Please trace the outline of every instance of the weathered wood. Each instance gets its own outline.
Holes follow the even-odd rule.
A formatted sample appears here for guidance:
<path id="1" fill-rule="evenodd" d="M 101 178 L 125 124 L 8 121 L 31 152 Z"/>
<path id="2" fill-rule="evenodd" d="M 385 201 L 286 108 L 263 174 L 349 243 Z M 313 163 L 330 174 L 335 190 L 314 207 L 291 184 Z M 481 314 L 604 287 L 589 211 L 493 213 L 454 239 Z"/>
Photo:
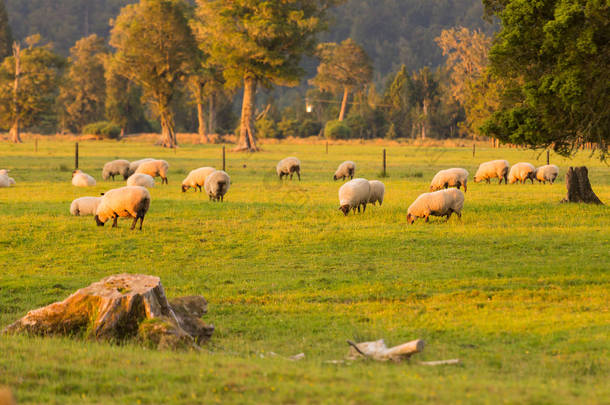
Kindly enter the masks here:
<path id="1" fill-rule="evenodd" d="M 431 361 L 419 362 L 419 364 L 429 366 L 448 365 L 460 364 L 460 360 L 458 359 L 449 359 L 447 360 Z"/>
<path id="2" fill-rule="evenodd" d="M 566 175 L 566 180 L 567 196 L 561 202 L 581 203 L 580 202 L 592 204 L 603 204 L 593 191 L 588 176 L 588 169 L 584 166 L 580 167 L 570 167 Z"/>
<path id="3" fill-rule="evenodd" d="M 357 343 L 348 340 L 348 343 L 351 347 L 347 358 L 355 359 L 361 356 L 371 358 L 378 361 L 386 361 L 390 360 L 395 361 L 400 361 L 404 359 L 408 359 L 412 355 L 423 351 L 425 345 L 423 340 L 419 339 L 389 348 L 386 345 L 383 339 L 377 341 Z"/>

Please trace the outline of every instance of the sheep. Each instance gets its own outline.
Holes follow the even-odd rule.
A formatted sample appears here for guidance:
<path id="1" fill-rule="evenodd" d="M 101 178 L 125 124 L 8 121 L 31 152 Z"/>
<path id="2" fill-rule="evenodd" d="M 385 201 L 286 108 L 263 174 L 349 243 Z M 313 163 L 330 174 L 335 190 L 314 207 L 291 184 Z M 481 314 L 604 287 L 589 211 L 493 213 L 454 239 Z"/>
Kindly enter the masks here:
<path id="1" fill-rule="evenodd" d="M 356 168 L 356 164 L 352 161 L 345 161 L 340 164 L 338 168 L 333 177 L 335 181 L 340 178 L 345 181 L 349 176 L 350 180 L 354 178 Z"/>
<path id="2" fill-rule="evenodd" d="M 103 226 L 109 219 L 113 218 L 113 223 L 112 227 L 118 227 L 117 221 L 119 217 L 128 217 L 135 218 L 130 229 L 133 230 L 140 218 L 140 225 L 139 229 L 142 230 L 142 223 L 150 205 L 151 197 L 149 192 L 145 187 L 137 186 L 128 186 L 110 190 L 103 195 L 95 213 L 95 221 L 98 226 Z"/>
<path id="3" fill-rule="evenodd" d="M 162 184 L 168 184 L 167 173 L 169 168 L 169 164 L 164 160 L 149 160 L 141 163 L 138 167 L 135 172 L 147 174 L 153 177 L 157 177 L 158 176 L 162 178 Z"/>
<path id="4" fill-rule="evenodd" d="M 204 188 L 209 197 L 210 201 L 224 201 L 224 196 L 227 192 L 230 186 L 230 179 L 229 175 L 225 172 L 221 170 L 216 170 L 207 176 L 204 184 Z"/>
<path id="5" fill-rule="evenodd" d="M 434 177 L 431 183 L 429 190 L 430 192 L 439 190 L 444 188 L 455 187 L 459 190 L 462 185 L 465 193 L 467 190 L 467 182 L 469 174 L 467 170 L 460 168 L 452 168 L 450 169 L 442 170 L 437 173 Z"/>
<path id="6" fill-rule="evenodd" d="M 129 164 L 129 168 L 128 175 L 130 176 L 135 173 L 138 168 L 142 163 L 155 160 L 156 159 L 150 158 L 146 158 L 135 161 L 134 161 Z"/>
<path id="7" fill-rule="evenodd" d="M 464 201 L 464 195 L 462 191 L 454 188 L 449 188 L 438 191 L 421 194 L 408 208 L 407 221 L 408 224 L 413 224 L 417 218 L 425 218 L 425 222 L 428 222 L 430 216 L 446 216 L 448 222 L 452 213 L 456 213 L 460 219 Z"/>
<path id="8" fill-rule="evenodd" d="M 124 180 L 127 180 L 130 174 L 129 171 L 130 166 L 130 162 L 126 160 L 121 159 L 117 160 L 111 161 L 105 164 L 102 171 L 102 176 L 103 180 L 108 180 L 108 178 L 112 177 L 113 182 L 116 175 L 122 175 Z"/>
<path id="9" fill-rule="evenodd" d="M 290 176 L 291 181 L 295 172 L 300 182 L 300 168 L 301 164 L 300 160 L 295 157 L 287 157 L 279 162 L 276 167 L 276 171 L 281 181 L 284 176 Z"/>
<path id="10" fill-rule="evenodd" d="M 77 187 L 86 187 L 95 186 L 96 184 L 96 180 L 91 176 L 85 173 L 78 169 L 77 169 L 73 171 L 72 178 L 72 185 L 76 186 Z"/>
<path id="11" fill-rule="evenodd" d="M 0 171 L 0 175 L 7 175 L 8 177 L 8 174 L 10 171 L 11 170 L 3 169 L 1 170 Z"/>
<path id="12" fill-rule="evenodd" d="M 182 192 L 186 192 L 189 188 L 193 188 L 196 192 L 198 188 L 200 192 L 205 183 L 206 178 L 212 173 L 216 171 L 216 169 L 212 167 L 202 167 L 197 169 L 192 170 L 183 181 L 181 186 Z"/>
<path id="13" fill-rule="evenodd" d="M 508 178 L 510 184 L 514 184 L 518 181 L 524 184 L 527 179 L 530 179 L 533 185 L 535 168 L 532 164 L 524 162 L 520 162 L 512 166 L 509 173 Z"/>
<path id="14" fill-rule="evenodd" d="M 350 210 L 356 211 L 356 208 L 360 213 L 360 207 L 363 206 L 363 213 L 365 212 L 367 204 L 369 200 L 371 192 L 370 193 L 371 187 L 369 181 L 362 178 L 358 178 L 349 181 L 341 186 L 338 193 L 340 206 L 339 209 L 347 216 Z"/>
<path id="15" fill-rule="evenodd" d="M 374 205 L 379 201 L 380 207 L 383 202 L 385 191 L 385 187 L 383 183 L 377 180 L 372 180 L 374 181 L 369 181 L 370 188 L 370 192 L 368 202 Z"/>
<path id="16" fill-rule="evenodd" d="M 474 177 L 474 182 L 478 183 L 482 181 L 486 181 L 486 183 L 490 183 L 490 179 L 495 178 L 500 179 L 498 184 L 502 184 L 502 180 L 504 179 L 504 183 L 508 184 L 507 176 L 509 168 L 509 162 L 505 160 L 493 160 L 495 161 L 490 161 L 480 164 L 480 165 Z"/>
<path id="17" fill-rule="evenodd" d="M 127 186 L 140 186 L 148 188 L 151 188 L 155 186 L 154 178 L 147 174 L 141 173 L 136 173 L 132 175 L 127 179 Z"/>
<path id="18" fill-rule="evenodd" d="M 15 180 L 11 177 L 8 177 L 8 180 L 9 186 L 14 185 L 16 184 Z"/>
<path id="19" fill-rule="evenodd" d="M 70 206 L 70 211 L 71 215 L 78 216 L 91 215 L 95 215 L 98 206 L 102 198 L 103 197 L 81 197 L 73 200 Z"/>
<path id="20" fill-rule="evenodd" d="M 543 182 L 545 185 L 548 180 L 552 185 L 559 174 L 559 170 L 558 166 L 554 165 L 545 165 L 535 169 L 534 176 L 539 182 Z"/>
<path id="21" fill-rule="evenodd" d="M 2 188 L 9 187 L 11 184 L 8 175 L 4 174 L 0 174 L 0 188 Z"/>

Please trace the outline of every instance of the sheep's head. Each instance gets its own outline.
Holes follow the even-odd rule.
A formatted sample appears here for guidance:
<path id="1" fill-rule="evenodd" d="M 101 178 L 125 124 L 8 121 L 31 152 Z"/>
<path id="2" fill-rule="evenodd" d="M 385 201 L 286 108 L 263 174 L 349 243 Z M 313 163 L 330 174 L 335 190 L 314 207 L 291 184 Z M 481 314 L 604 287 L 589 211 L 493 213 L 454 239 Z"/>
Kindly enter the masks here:
<path id="1" fill-rule="evenodd" d="M 483 179 L 475 175 L 474 178 L 474 182 L 477 183 L 481 182 L 482 180 Z"/>
<path id="2" fill-rule="evenodd" d="M 408 213 L 407 216 L 407 223 L 410 225 L 414 223 L 416 218 L 416 217 L 410 213 Z"/>
<path id="3" fill-rule="evenodd" d="M 73 177 L 77 174 L 82 172 L 78 169 L 76 169 L 72 172 L 72 177 Z"/>
<path id="4" fill-rule="evenodd" d="M 336 181 L 337 179 L 337 175 L 335 175 L 337 174 L 333 175 L 333 180 Z"/>
<path id="5" fill-rule="evenodd" d="M 346 204 L 341 206 L 340 205 L 339 210 L 341 210 L 344 214 L 346 216 L 347 216 L 350 210 L 350 206 Z"/>
<path id="6" fill-rule="evenodd" d="M 101 226 L 103 227 L 105 223 L 101 221 L 98 215 L 95 215 L 95 219 L 97 226 Z"/>
<path id="7" fill-rule="evenodd" d="M 183 193 L 187 191 L 189 187 L 189 186 L 183 184 L 181 187 L 181 189 Z"/>

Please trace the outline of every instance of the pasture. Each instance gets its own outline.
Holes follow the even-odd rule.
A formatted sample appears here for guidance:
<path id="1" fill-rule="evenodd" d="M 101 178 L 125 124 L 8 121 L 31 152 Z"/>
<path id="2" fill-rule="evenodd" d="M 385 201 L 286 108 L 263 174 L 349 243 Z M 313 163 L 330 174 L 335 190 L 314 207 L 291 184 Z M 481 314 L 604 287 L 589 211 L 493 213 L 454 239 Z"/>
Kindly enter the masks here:
<path id="1" fill-rule="evenodd" d="M 86 142 L 80 144 L 80 168 L 99 180 L 95 188 L 74 188 L 70 183 L 73 155 L 73 143 L 41 141 L 36 154 L 32 143 L 0 145 L 0 168 L 9 168 L 18 185 L 0 190 L 0 328 L 33 309 L 63 299 L 76 290 L 115 272 L 142 273 L 160 276 L 168 297 L 201 294 L 209 301 L 209 312 L 203 319 L 217 328 L 202 352 L 156 352 L 134 344 L 116 345 L 66 338 L 0 336 L 0 385 L 11 386 L 21 404 L 117 403 L 170 404 L 225 403 L 329 403 L 362 404 L 377 403 L 586 404 L 608 403 L 610 392 L 610 216 L 609 207 L 559 204 L 566 192 L 564 181 L 567 166 L 587 165 L 593 189 L 604 203 L 610 203 L 610 168 L 582 151 L 571 161 L 551 154 L 551 162 L 560 166 L 560 175 L 555 185 L 518 185 L 476 184 L 471 180 L 479 163 L 498 158 L 544 165 L 545 156 L 529 150 L 479 148 L 474 159 L 470 148 L 387 147 L 389 177 L 380 179 L 382 146 L 372 145 L 331 146 L 328 156 L 321 145 L 263 145 L 264 151 L 253 155 L 227 153 L 227 170 L 233 182 L 223 204 L 209 202 L 204 193 L 180 192 L 181 181 L 192 168 L 210 165 L 221 168 L 220 145 L 184 145 L 175 152 L 140 143 Z M 130 221 L 119 221 L 119 229 L 96 227 L 93 217 L 70 217 L 68 209 L 72 199 L 124 185 L 124 181 L 101 181 L 101 168 L 106 161 L 121 158 L 132 160 L 154 156 L 170 162 L 169 184 L 151 188 L 152 202 L 142 231 L 129 231 Z M 461 222 L 454 215 L 448 223 L 439 218 L 406 226 L 406 208 L 427 186 L 438 169 L 464 166 L 471 174 Z M 347 158 L 357 163 L 357 177 L 382 180 L 387 185 L 384 206 L 368 207 L 365 214 L 344 216 L 338 209 L 337 191 L 342 182 L 331 180 L 337 165 Z M 325 361 L 343 359 L 348 350 L 346 339 L 361 341 L 381 338 L 391 345 L 422 337 L 427 343 L 424 352 L 401 364 L 362 361 L 349 364 L 330 364 Z M 278 182 L 274 164 L 285 156 L 298 156 L 302 162 L 302 181 Z M 460 358 L 460 365 L 428 367 L 418 361 Z M 303 351 L 305 359 L 295 363 L 284 358 Z"/>

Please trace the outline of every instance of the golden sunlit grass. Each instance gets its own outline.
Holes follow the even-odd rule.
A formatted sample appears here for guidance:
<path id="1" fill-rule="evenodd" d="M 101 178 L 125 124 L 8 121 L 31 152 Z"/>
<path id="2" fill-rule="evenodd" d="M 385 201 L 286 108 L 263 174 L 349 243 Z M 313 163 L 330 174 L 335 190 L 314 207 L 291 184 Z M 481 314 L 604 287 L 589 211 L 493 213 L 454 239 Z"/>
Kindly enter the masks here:
<path id="1" fill-rule="evenodd" d="M 587 164 L 594 191 L 604 202 L 610 202 L 610 168 L 582 152 L 571 161 L 551 154 L 551 161 L 561 167 L 560 181 L 553 186 L 469 184 L 462 221 L 406 224 L 406 209 L 439 169 L 461 166 L 473 173 L 480 162 L 498 158 L 542 164 L 545 157 L 534 151 L 478 149 L 474 160 L 471 148 L 388 147 L 388 173 L 384 206 L 367 208 L 366 214 L 344 217 L 338 210 L 337 191 L 341 183 L 331 181 L 334 170 L 342 160 L 356 160 L 358 177 L 380 178 L 382 145 L 331 145 L 328 156 L 323 145 L 266 144 L 263 152 L 253 155 L 228 153 L 227 169 L 233 180 L 225 204 L 210 204 L 202 193 L 180 193 L 180 182 L 192 168 L 210 165 L 220 167 L 221 145 L 183 146 L 174 152 L 139 143 L 81 142 L 81 168 L 99 180 L 103 163 L 114 158 L 162 157 L 170 163 L 169 184 L 151 189 L 152 203 L 141 233 L 129 231 L 129 221 L 121 221 L 118 229 L 96 227 L 93 219 L 68 216 L 71 199 L 96 194 L 124 184 L 100 181 L 93 189 L 77 189 L 70 185 L 73 143 L 40 141 L 38 154 L 31 143 L 0 147 L 0 168 L 10 168 L 18 186 L 0 191 L 0 328 L 35 308 L 62 299 L 75 290 L 119 271 L 160 275 L 169 297 L 200 293 L 211 302 L 205 320 L 216 325 L 215 335 L 202 352 L 154 352 L 132 344 L 119 346 L 70 338 L 0 337 L 0 384 L 11 387 L 20 403 L 476 403 L 603 403 L 609 398 L 610 356 L 610 212 L 607 207 L 558 204 L 565 194 L 564 174 L 568 166 Z M 428 343 L 424 353 L 405 364 L 356 363 L 336 366 L 324 361 L 343 358 L 348 348 L 344 340 L 367 340 L 383 338 L 391 345 L 421 337 Z M 277 160 L 293 155 L 302 159 L 303 182 L 278 183 L 273 172 Z M 461 365 L 432 368 L 418 365 L 418 361 L 461 358 Z M 286 357 L 304 351 L 306 359 L 296 363 L 268 355 L 270 351 Z"/>

